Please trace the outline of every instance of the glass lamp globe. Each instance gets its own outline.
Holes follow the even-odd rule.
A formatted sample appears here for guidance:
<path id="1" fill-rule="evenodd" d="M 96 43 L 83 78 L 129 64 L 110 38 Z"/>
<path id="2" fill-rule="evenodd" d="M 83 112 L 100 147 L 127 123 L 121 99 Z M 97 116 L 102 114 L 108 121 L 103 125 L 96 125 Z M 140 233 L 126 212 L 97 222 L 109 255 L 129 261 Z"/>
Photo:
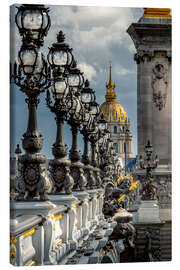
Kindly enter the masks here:
<path id="1" fill-rule="evenodd" d="M 44 5 L 23 4 L 19 8 L 18 6 L 18 11 L 15 18 L 16 24 L 19 30 L 20 34 L 21 35 L 22 35 L 24 40 L 33 41 L 38 45 L 42 45 L 44 36 L 47 35 L 47 32 L 50 26 L 50 18 L 48 14 L 49 10 L 49 9 L 44 7 Z"/>
<path id="2" fill-rule="evenodd" d="M 78 87 L 80 82 L 80 79 L 78 74 L 70 74 L 68 78 L 68 82 L 71 87 Z"/>
<path id="3" fill-rule="evenodd" d="M 55 80 L 54 81 L 52 88 L 52 91 L 54 95 L 55 98 L 59 99 L 63 99 L 68 94 L 69 90 L 67 83 L 67 81 L 63 78 Z"/>
<path id="4" fill-rule="evenodd" d="M 94 92 L 90 87 L 89 89 L 89 85 L 90 85 L 88 80 L 85 81 L 85 86 L 81 91 L 81 97 L 82 103 L 86 104 L 90 104 L 90 102 L 94 101 Z"/>
<path id="5" fill-rule="evenodd" d="M 52 46 L 49 50 L 48 57 L 47 55 L 48 61 L 52 69 L 56 69 L 56 72 L 60 73 L 60 74 L 65 72 L 66 69 L 69 69 L 72 63 L 72 61 L 73 57 L 71 52 L 72 50 L 73 49 L 69 48 L 69 45 L 65 43 L 65 36 L 62 31 L 60 31 L 57 36 L 57 42 L 52 44 Z"/>
<path id="6" fill-rule="evenodd" d="M 28 46 L 22 46 L 19 52 L 18 56 L 20 65 L 23 69 L 23 71 L 25 75 L 32 74 L 34 73 L 35 68 L 37 64 L 38 53 L 37 52 L 35 48 L 31 46 L 27 47 Z"/>
<path id="7" fill-rule="evenodd" d="M 53 64 L 56 66 L 65 66 L 67 62 L 68 58 L 67 53 L 63 51 L 54 51 L 54 53 L 52 55 L 52 59 L 51 59 Z"/>
<path id="8" fill-rule="evenodd" d="M 83 85 L 84 81 L 83 73 L 77 68 L 77 65 L 75 60 L 73 60 L 72 64 L 69 70 L 68 79 L 68 83 L 71 89 L 77 89 L 77 88 L 81 89 L 82 85 Z"/>

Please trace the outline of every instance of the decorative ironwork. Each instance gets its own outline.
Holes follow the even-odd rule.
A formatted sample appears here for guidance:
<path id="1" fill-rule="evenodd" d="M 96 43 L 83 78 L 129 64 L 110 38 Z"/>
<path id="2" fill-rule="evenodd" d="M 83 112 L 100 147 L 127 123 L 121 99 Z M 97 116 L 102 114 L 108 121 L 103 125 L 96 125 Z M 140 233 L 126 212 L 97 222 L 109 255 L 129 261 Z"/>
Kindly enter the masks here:
<path id="1" fill-rule="evenodd" d="M 74 183 L 73 178 L 70 174 L 70 166 L 71 162 L 65 158 L 67 154 L 67 146 L 64 141 L 63 126 L 65 120 L 67 120 L 67 116 L 69 111 L 68 104 L 71 100 L 71 94 L 68 83 L 68 71 L 71 65 L 73 57 L 69 45 L 64 43 L 65 39 L 65 36 L 61 30 L 57 36 L 57 42 L 52 44 L 52 46 L 49 50 L 48 61 L 52 71 L 51 86 L 52 94 L 54 99 L 54 103 L 52 106 L 52 102 L 51 97 L 49 90 L 47 90 L 46 99 L 46 103 L 49 108 L 56 116 L 55 118 L 57 127 L 56 140 L 54 144 L 53 143 L 52 153 L 54 157 L 54 160 L 51 160 L 49 164 L 49 171 L 50 171 L 54 186 L 53 191 L 56 194 L 61 193 L 72 194 L 72 188 Z"/>
<path id="2" fill-rule="evenodd" d="M 39 94 L 45 90 L 49 85 L 48 81 L 50 76 L 50 72 L 43 55 L 39 50 L 39 47 L 43 45 L 43 40 L 50 26 L 50 19 L 48 13 L 48 9 L 41 5 L 28 5 L 22 5 L 18 8 L 18 12 L 16 15 L 16 22 L 19 32 L 22 37 L 22 45 L 18 55 L 19 63 L 14 62 L 14 68 L 11 64 L 11 82 L 14 82 L 27 97 L 25 100 L 28 105 L 29 115 L 27 130 L 23 135 L 22 144 L 26 154 L 18 156 L 19 166 L 19 174 L 17 178 L 17 189 L 19 193 L 17 197 L 18 200 L 48 200 L 47 192 L 50 190 L 51 182 L 47 174 L 45 164 L 47 158 L 39 153 L 43 146 L 42 137 L 37 128 L 37 118 L 36 114 L 38 104 L 40 101 L 38 98 Z"/>

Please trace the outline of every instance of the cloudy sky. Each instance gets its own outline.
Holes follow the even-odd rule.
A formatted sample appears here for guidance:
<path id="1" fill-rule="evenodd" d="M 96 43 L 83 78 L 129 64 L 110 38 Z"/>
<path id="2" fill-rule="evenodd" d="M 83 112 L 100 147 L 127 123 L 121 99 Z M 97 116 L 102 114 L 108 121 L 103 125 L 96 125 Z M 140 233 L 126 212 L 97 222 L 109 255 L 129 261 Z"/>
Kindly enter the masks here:
<path id="1" fill-rule="evenodd" d="M 105 85 L 108 80 L 109 72 L 109 63 L 111 60 L 112 66 L 112 76 L 116 86 L 116 91 L 117 99 L 128 113 L 131 125 L 131 131 L 133 135 L 133 155 L 135 156 L 137 152 L 136 142 L 137 138 L 137 102 L 136 98 L 137 84 L 136 79 L 137 75 L 136 64 L 133 59 L 135 51 L 133 42 L 126 31 L 130 24 L 137 21 L 143 15 L 143 8 L 98 7 L 62 6 L 50 6 L 51 27 L 45 40 L 44 45 L 41 49 L 46 57 L 48 50 L 52 43 L 56 41 L 56 34 L 61 30 L 66 34 L 66 41 L 73 49 L 73 53 L 80 69 L 84 72 L 84 76 L 90 80 L 90 85 L 96 92 L 96 98 L 99 104 L 104 103 L 106 89 Z M 27 121 L 27 104 L 24 102 L 25 96 L 15 85 L 11 85 L 11 121 L 12 125 L 11 134 L 11 153 L 14 152 L 16 144 L 21 142 L 22 134 L 26 131 Z M 51 149 L 55 140 L 56 132 L 56 127 L 53 115 L 45 105 L 45 93 L 40 96 L 41 102 L 38 108 L 38 127 L 44 139 L 44 145 L 41 152 L 47 156 L 47 158 L 52 158 Z M 14 19 L 17 9 L 12 5 L 11 12 L 11 62 L 15 59 L 21 44 L 21 40 L 15 24 Z M 65 124 L 65 140 L 70 150 L 71 142 L 71 133 L 68 125 Z M 79 145 L 82 152 L 83 148 L 81 135 L 79 135 Z"/>

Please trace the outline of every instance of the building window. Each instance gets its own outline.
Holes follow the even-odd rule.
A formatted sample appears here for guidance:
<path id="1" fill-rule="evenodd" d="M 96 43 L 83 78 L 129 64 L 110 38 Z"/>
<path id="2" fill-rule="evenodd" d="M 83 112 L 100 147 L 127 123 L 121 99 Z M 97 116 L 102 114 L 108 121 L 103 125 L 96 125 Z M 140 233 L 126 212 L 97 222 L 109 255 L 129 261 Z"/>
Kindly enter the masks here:
<path id="1" fill-rule="evenodd" d="M 114 126 L 114 134 L 117 134 L 117 126 Z"/>
<path id="2" fill-rule="evenodd" d="M 118 143 L 114 143 L 114 149 L 117 154 L 118 152 Z"/>

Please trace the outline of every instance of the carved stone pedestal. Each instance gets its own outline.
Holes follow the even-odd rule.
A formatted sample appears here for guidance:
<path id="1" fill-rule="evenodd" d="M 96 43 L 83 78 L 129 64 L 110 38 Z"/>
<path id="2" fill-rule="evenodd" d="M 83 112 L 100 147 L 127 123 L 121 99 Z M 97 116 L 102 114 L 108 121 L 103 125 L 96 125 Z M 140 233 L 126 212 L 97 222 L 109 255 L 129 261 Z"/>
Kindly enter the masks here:
<path id="1" fill-rule="evenodd" d="M 149 200 L 145 201 L 141 201 L 141 203 L 137 212 L 135 216 L 133 221 L 136 223 L 159 223 L 161 222 L 160 217 L 158 202 L 154 200 Z"/>

